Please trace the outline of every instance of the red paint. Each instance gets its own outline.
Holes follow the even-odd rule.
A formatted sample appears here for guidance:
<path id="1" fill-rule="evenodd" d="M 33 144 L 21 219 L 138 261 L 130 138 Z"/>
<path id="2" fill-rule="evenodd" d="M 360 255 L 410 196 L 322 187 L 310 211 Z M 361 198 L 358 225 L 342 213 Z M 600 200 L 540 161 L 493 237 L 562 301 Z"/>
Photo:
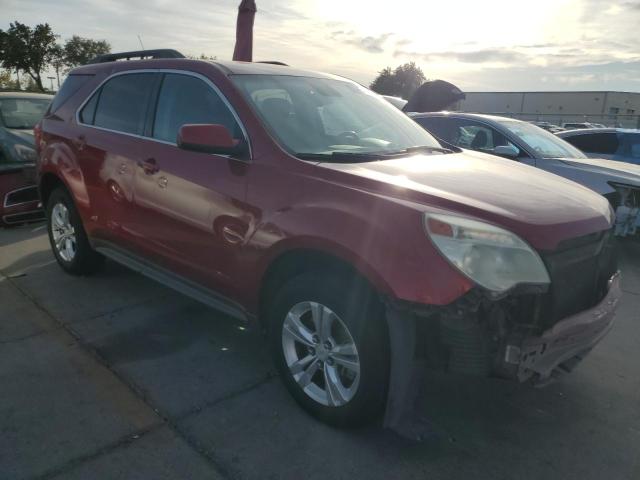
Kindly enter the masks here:
<path id="1" fill-rule="evenodd" d="M 78 72 L 95 74 L 95 79 L 73 96 L 51 117 L 43 119 L 39 171 L 40 178 L 49 173 L 59 177 L 73 194 L 89 237 L 113 241 L 175 272 L 215 290 L 242 304 L 250 312 L 257 313 L 260 288 L 267 269 L 279 256 L 300 248 L 326 253 L 350 263 L 383 294 L 402 300 L 439 305 L 450 303 L 474 286 L 439 254 L 424 231 L 424 212 L 464 215 L 490 222 L 517 233 L 537 249 L 554 249 L 561 240 L 609 228 L 607 201 L 582 187 L 542 171 L 481 154 L 434 155 L 358 164 L 319 164 L 303 161 L 287 154 L 274 141 L 232 83 L 223 65 L 184 59 L 118 62 L 82 67 Z M 249 136 L 252 157 L 245 161 L 214 154 L 183 150 L 173 145 L 77 125 L 74 111 L 102 80 L 116 71 L 151 68 L 186 70 L 204 75 L 214 83 L 234 107 Z M 150 158 L 154 161 L 153 173 L 143 167 Z M 189 128 L 183 135 L 204 140 Z M 167 183 L 165 189 L 157 187 L 162 176 Z"/>

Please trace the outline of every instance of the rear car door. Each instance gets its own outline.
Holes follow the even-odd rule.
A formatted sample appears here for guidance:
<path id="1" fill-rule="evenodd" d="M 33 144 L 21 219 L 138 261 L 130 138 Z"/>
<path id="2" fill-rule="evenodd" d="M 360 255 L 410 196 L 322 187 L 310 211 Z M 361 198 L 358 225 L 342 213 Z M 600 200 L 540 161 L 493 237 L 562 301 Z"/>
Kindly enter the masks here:
<path id="1" fill-rule="evenodd" d="M 246 190 L 246 172 L 249 167 L 248 161 L 221 155 L 179 149 L 176 144 L 179 128 L 186 124 L 221 124 L 227 127 L 237 140 L 246 141 L 238 119 L 227 102 L 214 85 L 204 77 L 186 72 L 164 72 L 162 76 L 154 111 L 150 114 L 152 121 L 146 133 L 149 138 L 144 141 L 145 158 L 136 168 L 134 186 L 136 231 L 140 233 L 146 254 L 171 271 L 198 282 L 229 297 L 234 297 L 233 270 L 247 231 L 249 215 L 244 202 Z"/>
<path id="2" fill-rule="evenodd" d="M 78 201 L 87 201 L 92 212 L 90 226 L 93 237 L 121 245 L 127 248 L 139 250 L 140 236 L 133 214 L 133 177 L 137 164 L 145 158 L 146 153 L 141 140 L 144 132 L 150 106 L 160 78 L 159 74 L 151 72 L 126 72 L 109 78 L 81 107 L 78 114 L 78 135 L 72 141 L 81 164 L 87 198 Z"/>

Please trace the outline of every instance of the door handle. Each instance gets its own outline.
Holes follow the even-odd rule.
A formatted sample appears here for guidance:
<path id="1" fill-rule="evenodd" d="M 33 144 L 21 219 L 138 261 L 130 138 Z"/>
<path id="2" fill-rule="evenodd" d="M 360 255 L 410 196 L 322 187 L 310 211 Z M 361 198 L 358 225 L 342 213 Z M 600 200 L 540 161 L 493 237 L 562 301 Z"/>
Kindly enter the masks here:
<path id="1" fill-rule="evenodd" d="M 150 175 L 158 172 L 159 171 L 159 167 L 158 167 L 155 159 L 153 158 L 149 158 L 145 160 L 137 162 L 138 166 L 143 170 L 145 174 Z"/>
<path id="2" fill-rule="evenodd" d="M 79 136 L 75 138 L 72 142 L 75 147 L 79 150 L 83 150 L 86 145 L 86 137 L 83 135 L 79 135 Z"/>

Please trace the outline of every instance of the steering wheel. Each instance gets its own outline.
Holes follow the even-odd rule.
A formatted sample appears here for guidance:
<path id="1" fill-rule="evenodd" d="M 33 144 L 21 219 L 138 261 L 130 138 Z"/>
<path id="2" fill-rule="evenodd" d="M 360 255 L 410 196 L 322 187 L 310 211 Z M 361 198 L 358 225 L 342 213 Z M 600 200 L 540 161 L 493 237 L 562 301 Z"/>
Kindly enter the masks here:
<path id="1" fill-rule="evenodd" d="M 347 143 L 360 140 L 359 136 L 358 135 L 355 131 L 345 131 L 336 135 L 336 138 L 342 141 L 343 140 L 347 140 L 346 144 Z"/>

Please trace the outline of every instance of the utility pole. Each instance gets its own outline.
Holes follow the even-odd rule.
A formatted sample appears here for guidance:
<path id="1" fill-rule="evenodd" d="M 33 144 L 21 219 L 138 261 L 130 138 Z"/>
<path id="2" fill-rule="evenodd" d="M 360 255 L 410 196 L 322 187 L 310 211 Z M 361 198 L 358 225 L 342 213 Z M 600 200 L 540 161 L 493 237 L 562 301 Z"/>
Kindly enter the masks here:
<path id="1" fill-rule="evenodd" d="M 57 77 L 51 76 L 46 77 L 50 80 L 51 88 L 51 92 L 55 91 L 54 90 L 53 80 Z"/>
<path id="2" fill-rule="evenodd" d="M 142 50 L 144 51 L 145 49 L 140 35 L 138 33 L 137 37 L 138 39 Z"/>

